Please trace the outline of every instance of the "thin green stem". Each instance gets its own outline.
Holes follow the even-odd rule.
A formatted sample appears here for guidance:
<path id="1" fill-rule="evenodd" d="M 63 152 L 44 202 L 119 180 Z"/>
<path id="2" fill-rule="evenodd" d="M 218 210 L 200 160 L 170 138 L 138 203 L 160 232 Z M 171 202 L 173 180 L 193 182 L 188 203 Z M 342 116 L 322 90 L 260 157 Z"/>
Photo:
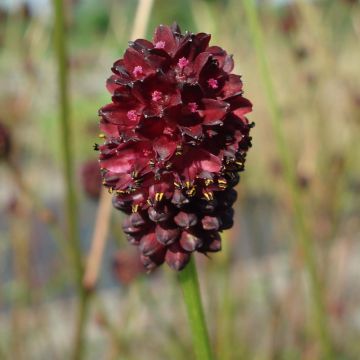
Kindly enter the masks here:
<path id="1" fill-rule="evenodd" d="M 186 268 L 179 273 L 179 281 L 181 286 L 191 328 L 196 357 L 199 360 L 209 360 L 213 359 L 211 350 L 210 343 L 203 310 L 200 293 L 196 267 L 194 259 L 192 258 Z"/>
<path id="2" fill-rule="evenodd" d="M 79 287 L 81 287 L 82 275 L 83 270 L 79 237 L 78 230 L 78 225 L 77 202 L 74 183 L 74 168 L 72 147 L 73 141 L 70 124 L 70 108 L 69 97 L 68 74 L 68 58 L 66 46 L 67 40 L 64 17 L 63 0 L 53 0 L 54 5 L 55 23 L 55 42 L 58 70 L 58 84 L 59 108 L 61 135 L 61 148 L 63 157 L 66 192 L 66 196 L 65 200 L 68 231 L 67 235 L 72 257 L 77 270 L 77 282 Z"/>
<path id="3" fill-rule="evenodd" d="M 66 32 L 64 12 L 64 2 L 61 0 L 53 0 L 55 31 L 55 42 L 58 70 L 59 111 L 60 115 L 61 139 L 61 149 L 63 154 L 66 195 L 65 199 L 68 231 L 67 234 L 68 246 L 76 273 L 76 282 L 79 300 L 72 358 L 76 360 L 83 358 L 84 348 L 84 336 L 85 328 L 88 312 L 88 302 L 91 295 L 82 287 L 83 269 L 78 224 L 77 202 L 74 181 L 73 142 L 71 130 L 69 93 L 68 70 L 67 37 Z"/>
<path id="4" fill-rule="evenodd" d="M 268 62 L 264 46 L 263 34 L 254 0 L 243 0 L 245 12 L 249 25 L 250 32 L 257 56 L 259 69 L 264 85 L 267 97 L 271 118 L 272 125 L 282 163 L 284 168 L 286 180 L 288 184 L 292 199 L 293 205 L 299 244 L 304 254 L 304 262 L 310 285 L 310 289 L 312 297 L 314 318 L 317 330 L 318 339 L 325 359 L 333 359 L 334 355 L 328 327 L 323 289 L 317 269 L 314 245 L 310 231 L 307 224 L 296 179 L 296 175 L 294 162 L 286 142 L 282 124 L 282 116 L 278 102 L 276 97 L 272 80 L 269 69 Z"/>

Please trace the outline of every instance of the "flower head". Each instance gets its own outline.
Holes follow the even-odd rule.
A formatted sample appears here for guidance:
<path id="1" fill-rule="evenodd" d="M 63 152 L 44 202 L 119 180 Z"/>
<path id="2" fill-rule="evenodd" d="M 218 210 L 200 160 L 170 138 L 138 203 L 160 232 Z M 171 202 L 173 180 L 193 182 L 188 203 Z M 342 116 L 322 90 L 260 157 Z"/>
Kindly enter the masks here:
<path id="1" fill-rule="evenodd" d="M 220 232 L 233 226 L 233 204 L 236 199 L 236 192 L 233 188 L 239 181 L 238 172 L 243 170 L 247 151 L 251 145 L 250 128 L 246 115 L 253 109 L 250 101 L 243 97 L 241 77 L 231 73 L 234 64 L 231 56 L 218 46 L 209 46 L 210 35 L 203 33 L 182 33 L 177 25 L 170 27 L 160 25 L 155 31 L 153 42 L 141 39 L 131 42 L 122 59 L 116 61 L 112 68 L 113 75 L 107 80 L 107 87 L 112 95 L 112 102 L 100 109 L 100 127 L 106 141 L 99 146 L 101 171 L 104 183 L 113 194 L 113 206 L 127 214 L 123 227 L 130 243 L 138 246 L 141 253 L 141 260 L 147 270 L 151 270 L 164 262 L 176 270 L 184 269 L 193 251 L 204 253 L 215 252 L 221 249 Z"/>
<path id="2" fill-rule="evenodd" d="M 4 159 L 5 160 L 9 157 L 11 149 L 11 144 L 10 133 L 7 127 L 0 122 L 0 160 Z"/>
<path id="3" fill-rule="evenodd" d="M 82 165 L 81 170 L 81 178 L 83 189 L 85 193 L 89 198 L 94 199 L 98 199 L 100 195 L 102 184 L 102 180 L 98 161 L 92 159 L 87 161 Z"/>

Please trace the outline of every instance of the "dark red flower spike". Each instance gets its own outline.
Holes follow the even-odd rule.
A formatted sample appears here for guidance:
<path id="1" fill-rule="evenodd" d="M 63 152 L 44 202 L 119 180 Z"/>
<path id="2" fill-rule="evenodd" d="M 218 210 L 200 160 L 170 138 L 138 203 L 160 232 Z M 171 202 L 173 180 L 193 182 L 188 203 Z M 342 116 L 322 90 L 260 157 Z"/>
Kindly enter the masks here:
<path id="1" fill-rule="evenodd" d="M 221 250 L 220 232 L 232 226 L 234 213 L 232 206 L 237 197 L 234 188 L 239 180 L 238 172 L 243 171 L 247 152 L 251 144 L 250 130 L 253 125 L 249 123 L 245 115 L 253 110 L 250 101 L 243 97 L 241 77 L 230 73 L 234 65 L 232 57 L 218 46 L 209 46 L 210 35 L 203 33 L 196 34 L 188 33 L 182 34 L 177 24 L 170 27 L 161 25 L 155 31 L 153 42 L 141 39 L 130 42 L 123 59 L 117 60 L 112 67 L 113 75 L 107 80 L 107 87 L 112 96 L 112 102 L 99 110 L 100 126 L 105 142 L 99 146 L 101 171 L 104 183 L 114 195 L 113 206 L 127 214 L 123 227 L 130 243 L 138 246 L 141 253 L 140 258 L 146 269 L 150 271 L 165 262 L 175 270 L 181 270 L 186 266 L 193 251 L 207 253 Z"/>

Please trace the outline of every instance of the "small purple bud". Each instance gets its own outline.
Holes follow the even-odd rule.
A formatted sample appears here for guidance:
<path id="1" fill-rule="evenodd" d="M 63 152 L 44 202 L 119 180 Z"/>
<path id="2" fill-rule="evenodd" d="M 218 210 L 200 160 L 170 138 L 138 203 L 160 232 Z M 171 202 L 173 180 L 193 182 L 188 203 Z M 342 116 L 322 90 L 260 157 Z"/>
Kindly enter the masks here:
<path id="1" fill-rule="evenodd" d="M 131 235 L 140 233 L 142 230 L 141 228 L 137 227 L 135 227 L 131 224 L 130 217 L 126 217 L 128 218 L 125 218 L 122 226 L 124 233 L 127 234 Z"/>
<path id="2" fill-rule="evenodd" d="M 183 269 L 186 266 L 190 259 L 190 253 L 187 252 L 180 247 L 178 243 L 173 243 L 175 244 L 170 245 L 166 253 L 165 258 L 166 263 L 173 269 L 179 271 Z"/>
<path id="3" fill-rule="evenodd" d="M 219 218 L 212 216 L 208 216 L 207 214 L 202 220 L 202 226 L 204 230 L 218 230 L 220 226 L 220 222 Z"/>
<path id="4" fill-rule="evenodd" d="M 137 213 L 132 213 L 129 217 L 130 222 L 132 226 L 136 227 L 140 227 L 146 224 L 146 219 L 144 214 L 140 212 L 135 212 Z"/>
<path id="5" fill-rule="evenodd" d="M 180 241 L 179 241 L 182 248 L 187 251 L 191 252 L 195 250 L 201 246 L 203 242 L 201 238 L 187 231 L 183 231 L 180 238 Z"/>
<path id="6" fill-rule="evenodd" d="M 142 254 L 146 256 L 150 256 L 160 251 L 164 248 L 164 246 L 156 240 L 156 236 L 155 233 L 150 233 L 143 236 L 140 241 L 140 245 L 139 247 Z"/>
<path id="7" fill-rule="evenodd" d="M 131 209 L 131 202 L 124 200 L 121 197 L 115 196 L 112 199 L 112 203 L 115 208 L 127 214 L 130 214 L 132 210 Z"/>
<path id="8" fill-rule="evenodd" d="M 148 214 L 150 219 L 155 222 L 162 222 L 166 221 L 170 218 L 171 214 L 167 206 L 165 206 L 160 209 L 155 209 L 154 207 L 150 207 L 148 210 Z"/>
<path id="9" fill-rule="evenodd" d="M 221 221 L 221 225 L 220 230 L 224 230 L 229 229 L 233 226 L 233 223 L 234 209 L 230 208 L 228 208 L 220 215 Z"/>
<path id="10" fill-rule="evenodd" d="M 192 213 L 188 213 L 181 211 L 174 217 L 174 219 L 175 223 L 182 228 L 188 228 L 196 225 L 197 223 L 197 217 L 196 215 Z"/>
<path id="11" fill-rule="evenodd" d="M 164 246 L 163 248 L 159 250 L 153 254 L 149 256 L 146 256 L 142 254 L 140 256 L 141 261 L 143 264 L 146 270 L 150 272 L 159 266 L 164 263 L 165 259 L 166 249 Z"/>
<path id="12" fill-rule="evenodd" d="M 155 233 L 158 241 L 164 245 L 169 245 L 174 242 L 179 238 L 180 234 L 180 229 L 177 227 L 171 227 L 165 224 L 157 224 L 156 226 Z"/>

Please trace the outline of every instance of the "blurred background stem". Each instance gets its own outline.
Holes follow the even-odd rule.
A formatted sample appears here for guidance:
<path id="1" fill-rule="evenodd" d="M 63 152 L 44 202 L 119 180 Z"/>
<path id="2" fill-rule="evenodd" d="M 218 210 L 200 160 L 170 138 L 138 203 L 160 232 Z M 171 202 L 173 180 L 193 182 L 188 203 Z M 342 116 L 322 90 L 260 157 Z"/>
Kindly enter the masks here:
<path id="1" fill-rule="evenodd" d="M 194 349 L 197 360 L 209 360 L 213 358 L 210 346 L 210 342 L 200 295 L 199 285 L 195 261 L 193 255 L 188 265 L 178 274 L 179 280 L 182 290 L 193 338 Z"/>
<path id="2" fill-rule="evenodd" d="M 334 358 L 333 350 L 329 332 L 326 311 L 326 306 L 323 287 L 320 280 L 316 263 L 316 256 L 314 244 L 307 223 L 299 192 L 296 176 L 294 162 L 285 139 L 282 123 L 282 114 L 275 93 L 264 45 L 263 35 L 258 14 L 254 0 L 245 0 L 243 3 L 252 41 L 256 51 L 260 74 L 263 81 L 268 103 L 273 130 L 281 161 L 284 168 L 285 175 L 285 179 L 288 184 L 292 200 L 296 227 L 298 234 L 297 238 L 304 257 L 304 263 L 309 280 L 310 285 L 311 297 L 313 304 L 313 313 L 319 341 L 323 355 L 323 358 L 330 359 Z"/>
<path id="3" fill-rule="evenodd" d="M 64 165 L 65 188 L 66 194 L 65 198 L 67 229 L 67 239 L 74 266 L 76 269 L 76 281 L 79 299 L 77 318 L 74 341 L 73 355 L 73 359 L 82 359 L 84 348 L 83 344 L 86 320 L 88 312 L 88 302 L 89 294 L 82 285 L 83 269 L 78 223 L 78 212 L 77 201 L 74 182 L 74 160 L 72 131 L 71 130 L 68 73 L 68 67 L 67 40 L 64 11 L 64 2 L 61 0 L 53 0 L 54 11 L 55 37 L 55 43 L 58 71 L 59 112 L 61 133 L 61 148 L 63 157 Z"/>

